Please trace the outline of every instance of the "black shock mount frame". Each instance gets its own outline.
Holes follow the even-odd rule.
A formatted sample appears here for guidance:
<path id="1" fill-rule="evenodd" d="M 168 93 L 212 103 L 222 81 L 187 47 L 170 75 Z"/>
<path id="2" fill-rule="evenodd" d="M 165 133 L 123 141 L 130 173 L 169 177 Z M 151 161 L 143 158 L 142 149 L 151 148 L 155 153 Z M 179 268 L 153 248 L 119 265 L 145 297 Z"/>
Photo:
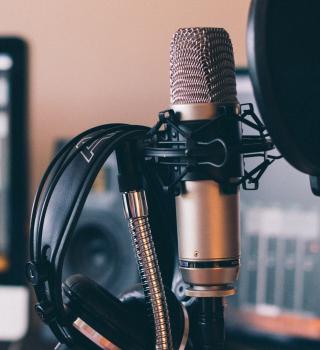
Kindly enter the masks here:
<path id="1" fill-rule="evenodd" d="M 254 112 L 253 103 L 240 104 L 240 114 L 230 113 L 227 107 L 220 108 L 218 115 L 214 119 L 198 122 L 180 122 L 177 114 L 171 109 L 160 112 L 158 121 L 147 134 L 144 147 L 144 155 L 146 159 L 153 159 L 158 166 L 167 167 L 170 173 L 176 174 L 169 179 L 160 178 L 163 190 L 179 195 L 181 181 L 207 179 L 211 179 L 219 183 L 224 191 L 229 192 L 241 184 L 244 190 L 257 190 L 259 186 L 259 180 L 266 170 L 274 161 L 283 156 L 270 154 L 275 147 L 264 125 Z M 249 158 L 258 158 L 262 160 L 250 170 L 246 169 L 245 160 Z M 248 127 L 256 133 L 242 136 L 238 129 L 244 126 Z"/>

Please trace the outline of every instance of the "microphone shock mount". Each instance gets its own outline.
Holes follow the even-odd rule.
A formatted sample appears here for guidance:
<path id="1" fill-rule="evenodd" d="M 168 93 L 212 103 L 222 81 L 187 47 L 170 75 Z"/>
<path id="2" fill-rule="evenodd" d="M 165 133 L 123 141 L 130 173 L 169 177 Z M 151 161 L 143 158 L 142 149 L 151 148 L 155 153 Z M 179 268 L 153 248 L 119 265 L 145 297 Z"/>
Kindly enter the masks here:
<path id="1" fill-rule="evenodd" d="M 240 185 L 246 190 L 257 190 L 259 186 L 259 180 L 269 166 L 277 159 L 283 157 L 267 153 L 275 148 L 264 125 L 255 113 L 252 103 L 240 104 L 235 113 L 232 106 L 219 106 L 219 115 L 213 119 L 188 122 L 180 122 L 179 113 L 176 113 L 171 109 L 160 112 L 158 122 L 150 129 L 144 142 L 144 155 L 147 160 L 153 160 L 158 169 L 167 169 L 172 176 L 160 176 L 167 172 L 160 171 L 156 174 L 160 177 L 163 190 L 177 195 L 181 194 L 181 185 L 182 181 L 211 179 L 219 183 L 222 191 L 230 194 Z M 251 169 L 246 169 L 245 162 L 249 158 L 262 159 L 258 164 Z M 256 133 L 248 135 L 240 135 L 244 125 Z"/>

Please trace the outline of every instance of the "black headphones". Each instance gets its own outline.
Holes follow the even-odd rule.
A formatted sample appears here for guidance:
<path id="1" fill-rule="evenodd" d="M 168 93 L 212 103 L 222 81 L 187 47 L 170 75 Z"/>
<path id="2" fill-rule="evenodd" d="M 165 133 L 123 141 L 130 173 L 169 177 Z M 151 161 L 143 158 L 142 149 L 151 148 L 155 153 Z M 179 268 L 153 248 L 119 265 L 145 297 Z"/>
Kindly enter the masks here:
<path id="1" fill-rule="evenodd" d="M 153 332 L 145 308 L 144 296 L 139 287 L 123 296 L 121 301 L 90 279 L 81 275 L 72 275 L 62 285 L 62 269 L 65 256 L 72 234 L 86 199 L 93 183 L 102 166 L 113 151 L 129 138 L 143 139 L 149 129 L 144 126 L 121 124 L 107 124 L 90 129 L 77 136 L 61 149 L 49 166 L 42 179 L 34 201 L 30 227 L 30 261 L 27 265 L 27 275 L 34 288 L 38 301 L 35 308 L 42 320 L 47 323 L 60 342 L 71 348 L 82 349 L 131 349 L 135 350 L 152 349 L 154 345 Z M 175 325 L 172 330 L 175 349 L 179 350 L 184 331 L 185 312 L 168 287 L 167 296 L 171 322 Z M 166 285 L 171 287 L 169 277 Z"/>

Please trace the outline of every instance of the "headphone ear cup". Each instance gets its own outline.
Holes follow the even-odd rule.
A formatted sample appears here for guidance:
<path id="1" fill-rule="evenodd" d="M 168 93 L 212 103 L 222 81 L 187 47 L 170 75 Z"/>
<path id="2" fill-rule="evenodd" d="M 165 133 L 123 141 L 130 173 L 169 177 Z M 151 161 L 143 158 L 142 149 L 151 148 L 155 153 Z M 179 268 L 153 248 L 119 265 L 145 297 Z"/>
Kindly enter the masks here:
<path id="1" fill-rule="evenodd" d="M 145 332 L 148 334 L 153 335 L 153 331 L 150 320 L 150 317 L 148 317 L 148 311 L 147 307 L 144 293 L 141 284 L 136 284 L 124 293 L 118 297 L 119 298 L 130 314 L 136 315 L 136 321 L 145 327 Z M 153 336 L 150 336 L 150 339 L 154 342 Z"/>
<path id="2" fill-rule="evenodd" d="M 129 349 L 135 350 L 150 349 L 150 340 L 147 339 L 144 325 L 136 321 L 136 314 L 132 313 L 123 303 L 96 283 L 88 278 L 81 275 L 73 275 L 67 279 L 63 285 L 63 290 L 66 300 L 66 305 L 69 311 L 73 326 L 81 333 L 102 348 L 102 346 L 113 345 L 118 347 L 124 350 Z"/>
<path id="3" fill-rule="evenodd" d="M 189 323 L 188 314 L 182 303 L 178 300 L 175 294 L 170 290 L 166 288 L 165 290 L 170 317 L 171 323 L 171 329 L 173 341 L 174 349 L 179 349 L 182 342 L 188 334 L 189 330 Z M 150 320 L 151 314 L 148 318 L 148 312 L 144 294 L 141 284 L 138 284 L 132 288 L 125 293 L 120 296 L 120 299 L 130 313 L 138 315 L 138 322 L 141 322 L 141 324 L 146 325 L 147 332 L 153 335 L 154 333 L 150 325 Z M 154 338 L 152 343 L 154 345 Z"/>

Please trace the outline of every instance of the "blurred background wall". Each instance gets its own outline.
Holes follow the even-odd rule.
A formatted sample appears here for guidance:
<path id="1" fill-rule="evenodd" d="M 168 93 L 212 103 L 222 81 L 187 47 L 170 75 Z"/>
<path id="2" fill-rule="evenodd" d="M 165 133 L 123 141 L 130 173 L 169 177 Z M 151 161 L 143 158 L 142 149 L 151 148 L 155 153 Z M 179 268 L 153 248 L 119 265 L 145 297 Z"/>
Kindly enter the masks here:
<path id="1" fill-rule="evenodd" d="M 0 36 L 8 35 L 22 36 L 29 44 L 29 106 L 30 200 L 43 173 L 52 157 L 57 139 L 74 136 L 81 131 L 98 124 L 117 122 L 141 123 L 151 125 L 156 122 L 158 112 L 169 106 L 169 55 L 171 35 L 180 27 L 203 26 L 224 27 L 230 34 L 234 47 L 236 66 L 246 66 L 246 28 L 250 0 L 40 0 L 1 0 L 0 5 Z M 229 326 L 247 329 L 256 328 L 268 333 L 302 336 L 320 340 L 319 282 L 316 278 L 320 273 L 320 237 L 319 200 L 311 195 L 308 178 L 295 170 L 283 160 L 274 164 L 261 181 L 260 191 L 241 193 L 242 244 L 243 248 L 242 275 L 239 284 L 240 295 L 230 301 Z M 77 260 L 69 260 L 69 271 L 82 272 L 89 276 L 94 271 L 95 280 L 106 287 L 115 276 L 106 275 L 105 266 L 112 266 L 119 260 L 117 253 L 110 254 L 105 247 L 110 245 L 108 239 L 116 241 L 120 236 L 127 245 L 130 239 L 118 234 L 121 230 L 127 232 L 126 223 L 109 225 L 116 219 L 123 219 L 120 203 L 115 202 L 115 197 L 110 189 L 117 189 L 115 171 L 111 188 L 102 188 L 103 197 L 99 191 L 91 196 L 75 237 L 81 237 L 72 244 Z M 239 101 L 244 102 L 255 101 L 247 74 L 238 74 Z M 31 327 L 30 339 L 48 343 L 54 341 L 48 328 Z M 93 234 L 87 222 L 102 225 L 101 236 Z M 274 231 L 274 213 L 281 218 L 278 231 Z M 282 276 L 280 289 L 276 281 L 269 283 L 270 276 Z M 48 349 L 53 347 L 31 346 L 27 340 L 25 349 Z M 264 349 L 279 349 L 274 346 L 261 340 Z M 116 268 L 109 268 L 117 273 L 118 281 L 125 280 Z M 278 295 L 280 302 L 271 299 L 267 295 Z M 250 222 L 258 222 L 252 230 L 248 229 Z M 269 281 L 267 290 L 259 281 Z M 127 263 L 122 263 L 126 269 L 123 274 L 127 277 Z M 291 342 L 288 337 L 288 348 L 293 349 Z M 298 343 L 296 349 L 307 349 Z M 234 312 L 238 307 L 240 312 Z"/>
<path id="2" fill-rule="evenodd" d="M 59 137 L 70 137 L 91 126 L 113 121 L 152 124 L 156 121 L 158 111 L 167 108 L 169 100 L 169 45 L 172 33 L 179 27 L 192 26 L 203 26 L 224 27 L 230 33 L 234 47 L 236 64 L 242 66 L 246 65 L 246 53 L 245 40 L 247 16 L 250 2 L 249 0 L 123 0 L 92 0 L 88 1 L 70 0 L 24 0 L 0 1 L 0 35 L 18 35 L 24 37 L 30 45 L 30 77 L 29 136 L 30 142 L 32 195 L 52 155 L 54 142 Z"/>

